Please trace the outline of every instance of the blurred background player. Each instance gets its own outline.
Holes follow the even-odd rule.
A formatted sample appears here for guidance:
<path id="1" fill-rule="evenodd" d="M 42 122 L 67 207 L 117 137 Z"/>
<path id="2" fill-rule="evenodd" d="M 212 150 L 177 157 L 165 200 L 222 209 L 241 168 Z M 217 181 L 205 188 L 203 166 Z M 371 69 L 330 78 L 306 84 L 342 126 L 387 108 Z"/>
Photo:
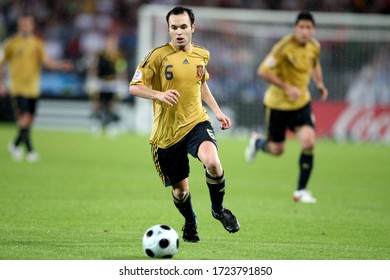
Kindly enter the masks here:
<path id="1" fill-rule="evenodd" d="M 308 86 L 312 76 L 323 101 L 327 98 L 328 92 L 323 82 L 323 76 L 320 61 L 320 44 L 312 37 L 315 29 L 315 20 L 310 12 L 302 12 L 297 15 L 294 30 L 294 34 L 288 35 L 281 39 L 272 49 L 258 68 L 257 75 L 270 84 L 264 96 L 266 131 L 266 136 L 262 137 L 254 132 L 245 153 L 247 162 L 254 161 L 257 150 L 276 156 L 282 155 L 285 147 L 286 132 L 287 128 L 295 133 L 301 145 L 301 152 L 299 160 L 299 178 L 297 188 L 293 195 L 293 199 L 298 202 L 313 203 L 317 201 L 307 189 L 307 185 L 313 166 L 315 139 L 315 125 L 311 105 L 311 97 Z"/>
<path id="2" fill-rule="evenodd" d="M 225 192 L 225 174 L 219 159 L 214 131 L 206 111 L 202 104 L 202 99 L 215 114 L 221 129 L 230 129 L 231 121 L 220 109 L 207 84 L 209 76 L 206 68 L 210 55 L 208 50 L 192 44 L 192 35 L 195 30 L 195 18 L 191 9 L 177 6 L 166 15 L 166 20 L 171 41 L 163 46 L 153 49 L 139 65 L 131 82 L 129 90 L 132 95 L 153 100 L 154 122 L 150 139 L 151 149 L 156 168 L 165 186 L 173 186 L 172 195 L 175 206 L 186 220 L 183 229 L 183 239 L 187 242 L 199 242 L 196 216 L 192 205 L 189 187 L 189 175 L 190 171 L 188 153 L 200 160 L 205 167 L 205 178 L 209 191 L 211 201 L 212 215 L 215 219 L 219 220 L 227 231 L 231 233 L 237 232 L 240 228 L 238 221 L 231 211 L 223 207 L 223 203 Z"/>
<path id="3" fill-rule="evenodd" d="M 119 37 L 113 33 L 106 38 L 104 49 L 93 56 L 88 69 L 88 73 L 86 81 L 86 90 L 90 97 L 92 108 L 92 124 L 91 128 L 93 132 L 99 132 L 102 130 L 108 129 L 108 133 L 114 133 L 118 128 L 118 123 L 120 119 L 118 108 L 118 102 L 126 97 L 128 93 L 127 70 L 127 63 L 125 58 L 119 47 Z"/>
<path id="4" fill-rule="evenodd" d="M 31 130 L 36 112 L 38 99 L 40 94 L 40 87 L 41 67 L 42 65 L 50 69 L 69 71 L 73 69 L 73 65 L 70 62 L 54 60 L 48 57 L 45 52 L 44 42 L 38 37 L 34 33 L 35 22 L 33 16 L 25 14 L 18 18 L 17 25 L 17 33 L 6 40 L 3 51 L 4 56 L 0 61 L 0 95 L 5 96 L 7 91 L 3 75 L 3 65 L 8 64 L 9 90 L 12 97 L 18 131 L 14 140 L 9 144 L 8 149 L 13 159 L 19 161 L 23 159 L 23 151 L 20 146 L 24 143 L 27 153 L 26 160 L 29 162 L 35 162 L 39 160 L 39 156 L 34 149 L 31 138 Z"/>

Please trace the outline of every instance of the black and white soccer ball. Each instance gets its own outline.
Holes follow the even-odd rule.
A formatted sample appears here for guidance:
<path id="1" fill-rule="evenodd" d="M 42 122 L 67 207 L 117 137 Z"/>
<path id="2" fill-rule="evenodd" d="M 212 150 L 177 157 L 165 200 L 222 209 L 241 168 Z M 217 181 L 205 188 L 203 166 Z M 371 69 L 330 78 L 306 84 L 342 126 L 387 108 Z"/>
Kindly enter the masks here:
<path id="1" fill-rule="evenodd" d="M 165 225 L 159 224 L 151 227 L 146 231 L 143 237 L 142 242 L 144 251 L 149 257 L 154 258 L 171 258 L 177 254 L 179 247 L 179 238 L 177 233 L 172 227 Z"/>

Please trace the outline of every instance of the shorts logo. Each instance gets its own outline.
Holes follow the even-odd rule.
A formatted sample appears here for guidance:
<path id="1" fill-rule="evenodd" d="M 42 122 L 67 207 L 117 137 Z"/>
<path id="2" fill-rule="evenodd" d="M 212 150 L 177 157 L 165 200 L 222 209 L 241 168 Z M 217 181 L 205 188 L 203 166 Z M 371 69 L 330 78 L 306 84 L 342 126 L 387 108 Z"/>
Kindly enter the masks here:
<path id="1" fill-rule="evenodd" d="M 215 140 L 215 136 L 212 130 L 211 129 L 207 129 L 207 132 L 211 138 Z"/>
<path id="2" fill-rule="evenodd" d="M 204 66 L 200 65 L 195 66 L 197 67 L 197 73 L 196 77 L 200 79 L 201 78 L 203 77 L 204 73 Z"/>

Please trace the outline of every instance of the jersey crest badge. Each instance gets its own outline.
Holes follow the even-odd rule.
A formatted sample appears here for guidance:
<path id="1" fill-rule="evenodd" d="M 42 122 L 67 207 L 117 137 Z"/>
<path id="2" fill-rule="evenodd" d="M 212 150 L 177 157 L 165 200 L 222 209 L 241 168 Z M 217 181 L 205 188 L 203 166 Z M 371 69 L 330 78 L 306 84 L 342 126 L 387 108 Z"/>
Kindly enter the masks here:
<path id="1" fill-rule="evenodd" d="M 203 77 L 204 73 L 204 66 L 202 65 L 197 65 L 197 73 L 196 77 L 199 78 L 199 79 Z"/>

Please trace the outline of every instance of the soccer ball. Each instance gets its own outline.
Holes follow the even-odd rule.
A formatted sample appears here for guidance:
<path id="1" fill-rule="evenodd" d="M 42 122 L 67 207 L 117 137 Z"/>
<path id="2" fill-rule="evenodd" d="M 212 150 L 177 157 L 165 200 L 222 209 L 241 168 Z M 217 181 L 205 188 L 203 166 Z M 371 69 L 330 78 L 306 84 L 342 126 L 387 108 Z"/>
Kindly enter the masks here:
<path id="1" fill-rule="evenodd" d="M 172 258 L 178 252 L 179 246 L 179 238 L 177 233 L 172 227 L 165 225 L 158 224 L 151 227 L 146 231 L 144 235 L 142 240 L 143 248 L 145 252 L 149 257 L 154 258 Z"/>

